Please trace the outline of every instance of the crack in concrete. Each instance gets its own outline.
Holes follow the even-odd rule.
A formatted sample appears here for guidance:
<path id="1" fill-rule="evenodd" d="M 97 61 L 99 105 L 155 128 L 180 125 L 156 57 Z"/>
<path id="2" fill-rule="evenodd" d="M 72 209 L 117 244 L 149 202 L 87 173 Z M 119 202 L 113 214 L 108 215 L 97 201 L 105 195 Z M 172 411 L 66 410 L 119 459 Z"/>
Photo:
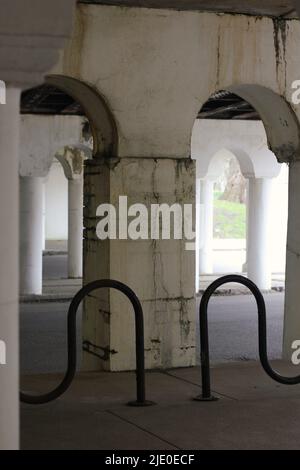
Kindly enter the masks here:
<path id="1" fill-rule="evenodd" d="M 111 410 L 105 410 L 105 412 L 114 416 L 125 422 L 146 433 L 154 437 L 167 444 L 171 446 L 175 449 L 182 450 L 182 448 L 177 446 L 173 443 L 161 437 L 156 434 L 137 424 L 133 422 L 127 418 L 125 418 L 122 416 Z"/>
<path id="2" fill-rule="evenodd" d="M 168 376 L 181 381 L 198 387 L 202 390 L 202 388 L 200 384 L 187 379 L 182 378 L 172 374 L 170 371 L 158 371 L 161 373 Z M 218 395 L 231 400 L 234 401 L 239 401 L 238 399 L 223 393 L 221 393 L 216 390 L 212 390 L 213 393 L 218 394 Z"/>

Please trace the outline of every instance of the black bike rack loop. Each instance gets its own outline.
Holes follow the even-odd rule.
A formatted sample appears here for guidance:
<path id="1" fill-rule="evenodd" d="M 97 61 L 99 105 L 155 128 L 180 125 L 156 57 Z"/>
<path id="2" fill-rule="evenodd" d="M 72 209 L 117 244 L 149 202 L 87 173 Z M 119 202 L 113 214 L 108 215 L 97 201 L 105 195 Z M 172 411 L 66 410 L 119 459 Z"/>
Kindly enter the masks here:
<path id="1" fill-rule="evenodd" d="M 129 406 L 149 406 L 155 403 L 146 400 L 145 383 L 144 345 L 144 322 L 142 306 L 138 298 L 132 290 L 126 285 L 118 281 L 106 279 L 94 281 L 86 285 L 76 294 L 72 300 L 68 310 L 67 329 L 67 339 L 68 361 L 67 370 L 63 379 L 59 385 L 54 390 L 42 395 L 30 395 L 20 392 L 20 400 L 25 403 L 30 404 L 44 404 L 54 400 L 63 394 L 70 386 L 74 378 L 76 371 L 77 354 L 76 347 L 76 318 L 79 305 L 84 298 L 93 291 L 102 288 L 113 288 L 123 293 L 130 301 L 133 307 L 135 316 L 135 331 L 136 353 L 136 400 L 128 403 Z"/>
<path id="2" fill-rule="evenodd" d="M 243 285 L 249 289 L 254 296 L 256 301 L 258 314 L 258 332 L 259 354 L 260 361 L 265 372 L 275 381 L 285 385 L 295 385 L 300 383 L 300 375 L 293 377 L 285 377 L 273 370 L 268 360 L 267 347 L 267 335 L 266 308 L 264 299 L 262 294 L 256 285 L 251 280 L 239 275 L 228 275 L 220 278 L 215 281 L 207 288 L 202 297 L 199 310 L 200 332 L 201 367 L 202 385 L 202 394 L 193 399 L 197 401 L 217 401 L 216 397 L 212 396 L 211 391 L 210 368 L 209 345 L 208 320 L 208 304 L 211 297 L 219 287 L 227 283 L 237 283 Z"/>

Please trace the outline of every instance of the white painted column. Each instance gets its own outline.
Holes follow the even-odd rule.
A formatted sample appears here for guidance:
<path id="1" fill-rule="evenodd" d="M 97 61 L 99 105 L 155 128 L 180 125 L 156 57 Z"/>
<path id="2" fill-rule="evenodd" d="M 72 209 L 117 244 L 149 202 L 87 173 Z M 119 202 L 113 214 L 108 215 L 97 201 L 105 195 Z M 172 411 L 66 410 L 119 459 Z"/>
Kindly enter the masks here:
<path id="1" fill-rule="evenodd" d="M 200 248 L 201 238 L 200 227 L 201 207 L 200 202 L 201 182 L 200 178 L 196 178 L 196 189 L 195 193 L 196 197 L 196 249 L 195 264 L 196 262 L 195 270 L 196 276 L 195 285 L 196 293 L 199 292 L 200 288 Z"/>
<path id="2" fill-rule="evenodd" d="M 200 222 L 199 261 L 199 274 L 211 274 L 213 271 L 213 218 L 214 182 L 207 178 L 205 179 L 201 179 L 200 186 Z"/>
<path id="3" fill-rule="evenodd" d="M 0 450 L 18 449 L 19 444 L 19 351 L 18 296 L 19 289 L 18 285 L 19 241 L 19 195 L 18 191 L 19 185 L 18 175 L 19 161 L 19 108 L 20 90 L 13 88 L 7 88 L 6 105 L 0 105 L 0 157 L 1 161 L 0 182 L 0 241 L 0 280 L 0 340 L 6 344 L 6 364 L 0 364 Z"/>
<path id="4" fill-rule="evenodd" d="M 286 267 L 285 294 L 284 338 L 283 339 L 283 352 L 284 358 L 290 361 L 293 351 L 292 346 L 294 341 L 300 340 L 300 250 L 300 218 L 299 214 L 300 208 L 300 161 L 295 161 L 290 163 L 289 168 L 289 195 L 288 218 L 287 248 Z M 280 223 L 280 214 L 278 214 L 278 223 Z"/>
<path id="5" fill-rule="evenodd" d="M 247 273 L 248 269 L 248 250 L 249 230 L 249 179 L 247 179 L 246 182 L 247 186 L 246 195 L 246 258 L 244 263 L 242 267 L 242 271 L 243 273 Z"/>
<path id="6" fill-rule="evenodd" d="M 42 250 L 44 251 L 46 247 L 46 181 L 47 180 L 43 179 L 42 198 Z"/>
<path id="7" fill-rule="evenodd" d="M 247 244 L 248 252 L 247 256 L 248 268 L 248 277 L 262 290 L 271 290 L 271 274 L 270 251 L 270 239 L 271 235 L 270 226 L 270 219 L 271 212 L 270 207 L 271 201 L 272 179 L 262 178 L 249 178 L 248 217 L 248 240 Z"/>
<path id="8" fill-rule="evenodd" d="M 42 262 L 43 240 L 43 189 L 44 185 L 43 178 L 39 177 L 29 177 L 20 177 L 20 293 L 24 295 L 33 294 L 37 295 L 42 293 Z"/>
<path id="9" fill-rule="evenodd" d="M 83 177 L 71 179 L 68 179 L 68 278 L 82 278 L 82 268 L 83 238 Z"/>

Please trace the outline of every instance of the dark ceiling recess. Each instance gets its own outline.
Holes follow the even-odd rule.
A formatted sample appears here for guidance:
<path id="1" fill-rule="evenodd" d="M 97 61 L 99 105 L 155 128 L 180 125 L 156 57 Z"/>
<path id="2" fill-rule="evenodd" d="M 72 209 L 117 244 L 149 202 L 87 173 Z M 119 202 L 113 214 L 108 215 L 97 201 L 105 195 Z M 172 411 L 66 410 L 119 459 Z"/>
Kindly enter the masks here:
<path id="1" fill-rule="evenodd" d="M 47 85 L 43 85 L 38 87 L 24 91 L 21 98 L 21 114 L 58 115 L 75 115 L 84 116 L 85 114 L 81 106 L 71 97 L 55 87 Z M 231 119 L 252 120 L 260 120 L 259 116 L 253 107 L 241 98 L 227 91 L 221 91 L 211 96 L 199 113 L 198 119 L 219 119 L 227 120 Z"/>
<path id="2" fill-rule="evenodd" d="M 296 0 L 78 0 L 79 3 L 112 5 L 132 7 L 140 7 L 182 10 L 205 11 L 221 13 L 246 14 L 256 16 L 283 17 L 286 18 L 296 18 L 295 6 Z"/>
<path id="3" fill-rule="evenodd" d="M 81 106 L 71 97 L 55 87 L 48 85 L 43 85 L 27 90 L 22 93 L 21 102 L 21 114 L 65 115 L 83 115 L 85 114 Z"/>
<path id="4" fill-rule="evenodd" d="M 233 120 L 261 120 L 259 115 L 253 107 L 247 102 L 238 96 L 234 94 L 227 91 L 221 91 L 211 96 L 209 100 L 205 103 L 198 115 L 198 119 L 210 119 Z"/>

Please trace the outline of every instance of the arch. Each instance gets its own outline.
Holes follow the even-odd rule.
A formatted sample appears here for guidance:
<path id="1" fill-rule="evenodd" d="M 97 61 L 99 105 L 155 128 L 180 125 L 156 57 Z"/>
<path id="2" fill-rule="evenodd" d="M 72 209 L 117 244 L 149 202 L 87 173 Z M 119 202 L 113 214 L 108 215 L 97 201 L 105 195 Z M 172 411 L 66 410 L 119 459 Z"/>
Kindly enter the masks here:
<path id="1" fill-rule="evenodd" d="M 200 178 L 210 174 L 218 176 L 217 166 L 222 165 L 220 151 L 230 152 L 238 161 L 243 175 L 247 178 L 255 177 L 257 178 L 261 177 L 272 178 L 278 176 L 280 169 L 280 165 L 273 152 L 268 147 L 267 138 L 263 123 L 256 121 L 212 120 L 199 119 L 195 121 L 192 134 L 192 158 L 197 160 L 197 173 Z"/>
<path id="2" fill-rule="evenodd" d="M 72 77 L 61 75 L 48 75 L 45 79 L 46 84 L 54 86 L 69 95 L 80 104 L 89 120 L 93 137 L 93 156 L 108 157 L 116 156 L 118 148 L 118 136 L 116 123 L 113 115 L 109 107 L 104 98 L 100 95 L 98 91 L 86 83 Z"/>
<path id="3" fill-rule="evenodd" d="M 218 178 L 221 174 L 223 169 L 225 158 L 227 156 L 234 157 L 237 161 L 240 167 L 241 173 L 246 177 L 251 177 L 255 175 L 255 169 L 252 160 L 248 154 L 243 150 L 239 148 L 231 147 L 232 148 L 225 147 L 221 147 L 216 151 L 208 153 L 206 158 L 201 158 L 197 159 L 197 177 L 202 178 L 208 177 L 210 179 L 214 180 Z"/>
<path id="4" fill-rule="evenodd" d="M 235 94 L 242 98 L 254 107 L 259 114 L 264 125 L 267 136 L 269 148 L 273 152 L 280 163 L 286 162 L 290 162 L 299 158 L 300 148 L 300 129 L 298 120 L 289 103 L 281 96 L 265 86 L 250 84 L 242 84 L 240 85 L 233 85 L 225 88 L 225 90 Z"/>

